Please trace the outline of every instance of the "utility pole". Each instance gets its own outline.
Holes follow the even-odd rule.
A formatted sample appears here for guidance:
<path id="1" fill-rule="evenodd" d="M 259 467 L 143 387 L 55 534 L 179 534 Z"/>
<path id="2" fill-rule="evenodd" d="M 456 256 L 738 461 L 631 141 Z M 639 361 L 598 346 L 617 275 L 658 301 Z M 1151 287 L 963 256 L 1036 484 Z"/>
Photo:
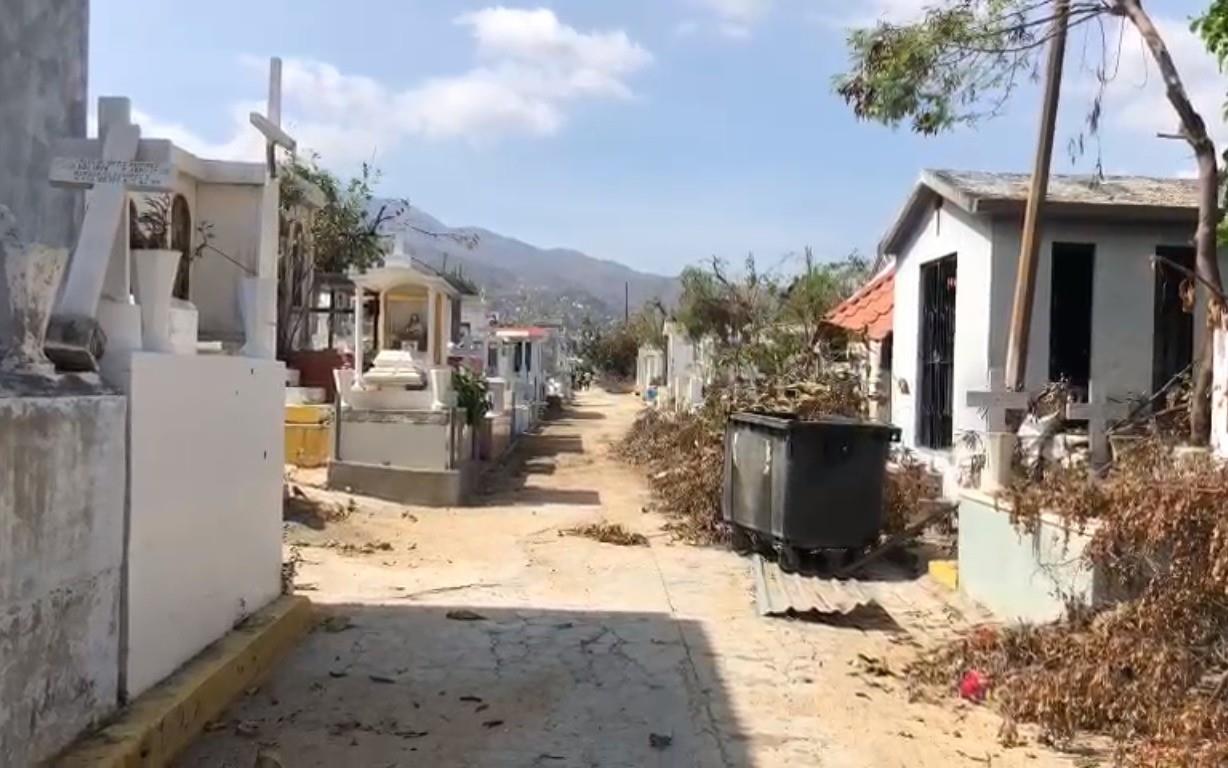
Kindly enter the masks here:
<path id="1" fill-rule="evenodd" d="M 625 284 L 624 320 L 624 324 L 629 323 L 629 280 Z"/>
<path id="2" fill-rule="evenodd" d="M 1069 19 L 1069 0 L 1055 0 L 1046 73 L 1038 143 L 1025 214 L 1008 341 L 1006 365 L 1006 386 L 1016 391 L 1022 391 L 1025 387 L 1027 357 L 1041 235 L 1041 226 L 1049 179 Z"/>

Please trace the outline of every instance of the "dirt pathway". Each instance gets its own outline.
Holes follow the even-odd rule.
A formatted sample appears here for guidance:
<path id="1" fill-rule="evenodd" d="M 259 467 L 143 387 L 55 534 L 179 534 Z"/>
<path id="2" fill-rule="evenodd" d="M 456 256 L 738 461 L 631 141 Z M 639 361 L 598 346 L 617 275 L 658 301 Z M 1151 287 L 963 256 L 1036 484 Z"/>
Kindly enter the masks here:
<path id="1" fill-rule="evenodd" d="M 1040 766 L 1069 764 L 1035 745 L 1004 749 L 996 739 L 998 720 L 977 707 L 910 703 L 898 676 L 865 671 L 867 657 L 898 670 L 916 645 L 967 620 L 972 611 L 923 578 L 874 585 L 886 614 L 873 622 L 812 623 L 759 618 L 753 604 L 753 586 L 746 561 L 726 552 L 671 544 L 658 515 L 642 511 L 648 499 L 642 478 L 608 456 L 608 444 L 628 427 L 638 408 L 635 398 L 588 391 L 563 417 L 524 442 L 521 463 L 499 479 L 477 508 L 446 510 L 410 508 L 308 488 L 308 496 L 336 506 L 345 520 L 287 525 L 287 541 L 299 544 L 304 560 L 296 582 L 332 617 L 275 671 L 271 679 L 240 702 L 180 760 L 180 766 L 253 766 L 259 749 L 277 755 L 285 768 L 392 766 L 757 766 Z M 619 547 L 559 534 L 564 528 L 605 519 L 648 535 L 651 547 Z"/>

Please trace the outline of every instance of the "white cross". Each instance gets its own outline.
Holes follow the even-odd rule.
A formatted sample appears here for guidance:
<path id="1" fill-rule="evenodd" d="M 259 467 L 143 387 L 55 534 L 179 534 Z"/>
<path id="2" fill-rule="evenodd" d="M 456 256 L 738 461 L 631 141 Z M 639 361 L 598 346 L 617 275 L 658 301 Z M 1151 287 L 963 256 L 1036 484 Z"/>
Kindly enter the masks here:
<path id="1" fill-rule="evenodd" d="M 1066 420 L 1086 420 L 1088 424 L 1089 440 L 1093 464 L 1098 465 L 1106 463 L 1109 459 L 1107 432 L 1108 421 L 1123 418 L 1128 412 L 1127 404 L 1108 399 L 1094 381 L 1089 383 L 1089 395 L 1087 403 L 1069 403 L 1066 408 L 1065 415 Z"/>
<path id="2" fill-rule="evenodd" d="M 168 164 L 136 161 L 141 130 L 130 121 L 130 102 L 123 98 L 101 98 L 99 102 L 99 132 L 102 142 L 102 158 L 78 157 L 57 157 L 52 160 L 50 179 L 53 185 L 90 188 L 86 196 L 86 212 L 56 314 L 95 318 L 109 268 L 117 257 L 126 268 L 128 196 L 130 191 L 170 191 L 172 169 Z M 112 297 L 120 300 L 127 300 L 127 269 L 113 290 L 126 295 Z"/>
<path id="3" fill-rule="evenodd" d="M 987 432 L 1008 432 L 1006 417 L 1007 411 L 1027 409 L 1030 403 L 1030 394 L 1025 391 L 1011 391 L 1006 388 L 1004 372 L 999 368 L 992 368 L 989 373 L 989 391 L 968 391 L 966 397 L 966 406 L 987 411 Z"/>
<path id="4" fill-rule="evenodd" d="M 275 150 L 277 146 L 283 147 L 292 154 L 296 151 L 297 142 L 281 128 L 282 86 L 282 60 L 274 56 L 270 61 L 268 102 L 266 108 L 267 116 L 252 111 L 249 116 L 252 125 L 266 137 L 266 159 L 270 175 L 276 177 L 276 163 Z"/>

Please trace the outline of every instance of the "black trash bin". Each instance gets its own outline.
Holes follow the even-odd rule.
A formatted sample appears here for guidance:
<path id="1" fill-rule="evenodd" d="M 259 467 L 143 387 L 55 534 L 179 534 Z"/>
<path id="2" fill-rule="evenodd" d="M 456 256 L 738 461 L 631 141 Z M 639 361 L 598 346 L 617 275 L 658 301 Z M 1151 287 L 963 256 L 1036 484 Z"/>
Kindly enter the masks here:
<path id="1" fill-rule="evenodd" d="M 790 416 L 741 413 L 731 416 L 725 436 L 725 466 L 722 503 L 724 520 L 735 527 L 735 539 L 749 533 L 761 540 L 768 538 L 780 551 L 858 550 L 876 542 L 883 523 L 883 494 L 890 444 L 899 440 L 900 430 L 892 425 L 846 418 L 832 417 L 806 422 Z"/>

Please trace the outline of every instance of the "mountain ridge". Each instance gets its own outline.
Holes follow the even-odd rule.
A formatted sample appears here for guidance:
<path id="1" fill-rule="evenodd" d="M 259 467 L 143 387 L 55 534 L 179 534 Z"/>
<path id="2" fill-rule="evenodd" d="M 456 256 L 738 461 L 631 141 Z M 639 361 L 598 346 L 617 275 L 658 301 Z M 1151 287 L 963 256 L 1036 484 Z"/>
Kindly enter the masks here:
<path id="1" fill-rule="evenodd" d="M 622 319 L 626 299 L 632 312 L 654 298 L 669 304 L 676 300 L 679 289 L 678 278 L 642 272 L 613 260 L 593 257 L 577 249 L 559 246 L 543 248 L 480 226 L 451 227 L 419 208 L 409 205 L 383 224 L 381 232 L 399 237 L 405 253 L 439 270 L 458 270 L 481 287 L 500 317 L 511 322 L 555 322 L 575 326 L 586 317 L 602 323 Z M 372 201 L 372 210 L 401 204 L 393 200 L 379 199 Z"/>

